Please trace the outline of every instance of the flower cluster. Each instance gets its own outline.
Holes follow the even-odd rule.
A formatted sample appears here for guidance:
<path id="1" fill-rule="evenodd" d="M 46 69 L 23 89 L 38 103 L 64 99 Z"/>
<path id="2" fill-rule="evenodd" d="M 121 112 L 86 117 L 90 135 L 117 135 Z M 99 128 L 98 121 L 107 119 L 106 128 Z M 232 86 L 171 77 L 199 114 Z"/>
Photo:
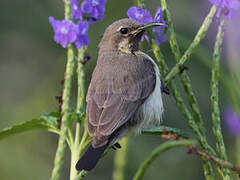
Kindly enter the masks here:
<path id="1" fill-rule="evenodd" d="M 228 130 L 233 134 L 235 135 L 239 135 L 240 133 L 240 118 L 232 108 L 228 108 L 225 113 L 224 116 L 224 120 Z"/>
<path id="2" fill-rule="evenodd" d="M 162 18 L 162 10 L 159 6 L 154 18 L 153 20 L 152 16 L 149 11 L 143 8 L 139 8 L 134 6 L 130 8 L 129 9 L 127 12 L 128 17 L 131 19 L 135 20 L 140 23 L 142 24 L 154 22 L 157 22 L 165 24 L 165 22 Z M 165 27 L 161 26 L 157 27 L 155 27 L 153 28 L 153 32 L 155 36 L 156 40 L 156 43 L 159 45 L 167 40 L 167 35 L 164 33 Z M 144 38 L 147 40 L 148 40 L 148 36 L 144 35 L 143 35 L 142 40 L 143 42 Z"/>
<path id="3" fill-rule="evenodd" d="M 56 20 L 52 17 L 49 17 L 49 21 L 53 28 L 55 34 L 54 36 L 54 40 L 63 47 L 66 48 L 70 43 L 74 43 L 74 44 L 76 48 L 80 48 L 83 46 L 87 46 L 89 43 L 89 39 L 87 34 L 88 32 L 88 28 L 89 24 L 93 24 L 94 22 L 103 20 L 104 16 L 106 0 L 85 0 L 81 5 L 81 9 L 78 0 L 71 0 L 72 15 L 72 19 L 78 21 L 77 23 L 72 22 L 74 21 L 66 20 Z"/>
<path id="4" fill-rule="evenodd" d="M 217 14 L 218 19 L 223 13 L 225 15 L 227 19 L 230 19 L 236 16 L 237 14 L 237 10 L 240 6 L 240 2 L 237 0 L 209 0 L 212 4 L 219 7 Z"/>

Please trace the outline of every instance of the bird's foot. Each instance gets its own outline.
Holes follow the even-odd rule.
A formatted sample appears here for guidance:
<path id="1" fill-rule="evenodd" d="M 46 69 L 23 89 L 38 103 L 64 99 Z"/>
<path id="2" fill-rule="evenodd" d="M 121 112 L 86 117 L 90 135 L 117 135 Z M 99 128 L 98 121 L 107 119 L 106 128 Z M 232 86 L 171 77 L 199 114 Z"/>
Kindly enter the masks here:
<path id="1" fill-rule="evenodd" d="M 168 95 L 170 95 L 170 91 L 165 85 L 164 81 L 161 81 L 161 91 L 167 94 Z"/>
<path id="2" fill-rule="evenodd" d="M 190 69 L 188 67 L 183 65 L 183 66 L 180 67 L 179 70 L 180 68 L 180 73 L 183 73 L 184 71 Z"/>
<path id="3" fill-rule="evenodd" d="M 122 148 L 120 147 L 122 146 L 118 143 L 116 143 L 112 145 L 111 148 L 115 150 L 118 149 Z"/>

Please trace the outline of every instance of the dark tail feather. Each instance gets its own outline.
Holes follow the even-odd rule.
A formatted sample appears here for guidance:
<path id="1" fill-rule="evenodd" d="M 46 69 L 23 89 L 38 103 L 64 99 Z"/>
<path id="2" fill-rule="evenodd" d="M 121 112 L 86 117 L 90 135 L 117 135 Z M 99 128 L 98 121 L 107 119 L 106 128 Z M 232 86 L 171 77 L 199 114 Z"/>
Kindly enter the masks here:
<path id="1" fill-rule="evenodd" d="M 89 171 L 93 169 L 95 167 L 101 156 L 108 146 L 108 142 L 107 144 L 98 148 L 93 148 L 91 144 L 90 146 L 81 158 L 77 163 L 76 165 L 76 169 L 79 171 L 84 170 Z"/>

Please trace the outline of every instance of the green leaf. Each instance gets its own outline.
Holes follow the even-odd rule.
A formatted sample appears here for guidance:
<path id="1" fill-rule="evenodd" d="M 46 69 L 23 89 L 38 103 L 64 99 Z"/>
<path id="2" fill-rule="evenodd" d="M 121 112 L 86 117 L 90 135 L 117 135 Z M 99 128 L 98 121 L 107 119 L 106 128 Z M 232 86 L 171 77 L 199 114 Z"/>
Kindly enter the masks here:
<path id="1" fill-rule="evenodd" d="M 57 120 L 61 117 L 61 113 L 59 112 L 44 112 L 42 116 L 41 115 L 41 119 L 44 119 L 48 124 L 50 126 L 53 128 L 58 129 L 58 125 Z"/>
<path id="2" fill-rule="evenodd" d="M 81 123 L 86 117 L 86 114 L 83 110 L 82 112 L 76 113 L 77 117 L 77 122 Z"/>
<path id="3" fill-rule="evenodd" d="M 0 140 L 1 140 L 11 135 L 17 134 L 28 131 L 37 130 L 46 130 L 59 134 L 60 130 L 57 127 L 56 117 L 50 116 L 43 116 L 39 119 L 33 119 L 30 121 L 29 121 L 12 126 L 13 127 L 6 128 L 0 131 Z"/>
<path id="4" fill-rule="evenodd" d="M 144 128 L 142 131 L 143 134 L 150 135 L 160 135 L 173 134 L 179 137 L 187 138 L 187 137 L 180 129 L 164 126 L 149 126 L 151 127 Z"/>
<path id="5" fill-rule="evenodd" d="M 43 111 L 42 116 L 52 116 L 57 118 L 61 117 L 61 112 L 57 111 L 53 112 L 44 112 Z"/>

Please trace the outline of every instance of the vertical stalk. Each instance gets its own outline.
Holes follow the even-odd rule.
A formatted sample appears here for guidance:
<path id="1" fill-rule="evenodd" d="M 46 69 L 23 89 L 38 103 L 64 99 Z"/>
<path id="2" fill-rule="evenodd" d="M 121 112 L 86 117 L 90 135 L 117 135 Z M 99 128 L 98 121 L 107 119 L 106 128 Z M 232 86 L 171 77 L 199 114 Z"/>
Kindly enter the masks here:
<path id="1" fill-rule="evenodd" d="M 72 84 L 72 80 L 74 69 L 74 55 L 73 46 L 69 44 L 67 52 L 67 63 L 66 68 L 64 85 L 63 90 L 63 96 L 62 101 L 63 99 L 62 110 L 62 121 L 60 133 L 57 150 L 56 153 L 54 162 L 54 166 L 51 177 L 51 180 L 58 180 L 60 177 L 60 172 L 64 159 L 64 155 L 66 146 L 66 142 L 68 127 L 68 120 L 70 116 L 69 110 L 70 108 L 70 99 Z M 65 18 L 65 19 L 70 20 L 71 18 L 71 14 L 70 1 L 68 0 L 64 0 Z"/>
<path id="2" fill-rule="evenodd" d="M 182 112 L 187 121 L 189 126 L 193 131 L 200 144 L 203 149 L 207 149 L 209 153 L 215 154 L 214 150 L 208 144 L 206 138 L 201 132 L 199 128 L 197 123 L 195 122 L 193 117 L 192 115 L 185 104 L 176 86 L 173 82 L 172 80 L 171 80 L 168 85 L 169 88 L 174 97 L 178 107 Z M 156 42 L 152 42 L 152 45 L 153 51 L 163 73 L 163 77 L 167 75 L 169 71 L 166 63 L 158 45 L 157 46 Z M 214 173 L 210 162 L 205 162 L 204 165 L 204 170 L 205 176 L 207 180 L 214 180 Z"/>
<path id="3" fill-rule="evenodd" d="M 127 159 L 127 155 L 128 143 L 129 139 L 126 137 L 122 139 L 120 143 L 122 147 L 122 148 L 116 151 L 114 158 L 114 165 L 113 178 L 111 179 L 116 180 L 122 180 L 126 179 L 124 177 L 124 170 Z"/>
<path id="4" fill-rule="evenodd" d="M 180 79 L 183 86 L 189 103 L 193 113 L 193 118 L 196 123 L 199 130 L 203 137 L 207 137 L 206 136 L 203 121 L 198 105 L 197 100 L 194 94 L 189 77 L 185 71 L 183 71 L 180 75 Z M 161 0 L 161 6 L 166 19 L 166 21 L 168 25 L 168 35 L 170 46 L 175 58 L 176 62 L 179 62 L 182 56 L 180 50 L 177 40 L 173 25 L 171 18 L 171 15 L 167 7 L 167 1 L 165 0 Z M 204 162 L 204 167 L 203 165 L 204 171 L 206 176 L 210 176 L 213 171 L 212 167 L 210 163 Z M 206 138 L 204 139 L 204 143 L 205 145 L 201 147 L 208 152 L 210 152 L 205 147 L 207 146 L 207 141 Z"/>
<path id="5" fill-rule="evenodd" d="M 189 103 L 193 112 L 194 119 L 195 119 L 197 123 L 202 134 L 205 135 L 205 130 L 201 114 L 199 109 L 198 106 L 197 100 L 193 92 L 193 91 L 189 77 L 185 71 L 183 71 L 180 75 L 180 79 L 182 84 L 183 84 Z M 168 37 L 170 45 L 172 52 L 174 55 L 176 62 L 178 62 L 182 56 L 180 50 L 177 40 L 173 25 L 171 18 L 171 15 L 168 9 L 167 8 L 167 4 L 166 0 L 161 0 L 162 9 L 166 19 L 166 21 L 168 25 Z"/>
<path id="6" fill-rule="evenodd" d="M 188 122 L 188 124 L 193 131 L 197 138 L 199 143 L 200 143 L 201 147 L 203 147 L 213 154 L 214 154 L 214 150 L 206 143 L 206 137 L 202 135 L 202 134 L 199 129 L 197 124 L 194 120 L 192 115 L 189 111 L 184 102 L 178 90 L 177 89 L 176 85 L 174 85 L 173 81 L 170 81 L 168 86 L 170 89 L 173 96 L 174 97 L 178 107 L 183 113 Z M 152 45 L 153 51 L 157 60 L 158 60 L 160 67 L 161 71 L 162 69 L 163 76 L 166 76 L 168 72 L 168 68 L 166 62 L 165 64 L 164 58 L 160 50 L 158 45 L 153 40 Z M 206 162 L 205 164 L 204 162 L 204 169 L 208 169 L 206 170 L 204 170 L 205 176 L 207 180 L 214 180 L 214 175 L 212 167 L 211 169 L 211 164 L 210 162 Z"/>
<path id="7" fill-rule="evenodd" d="M 81 47 L 83 48 L 78 49 L 77 66 L 77 70 L 78 86 L 78 90 L 77 105 L 76 112 L 78 113 L 85 112 L 85 97 L 86 93 L 85 82 L 85 71 L 84 66 L 81 62 L 82 59 L 84 58 L 85 48 Z M 70 176 L 70 180 L 74 180 L 77 175 L 78 171 L 76 170 L 75 166 L 80 157 L 81 151 L 80 145 L 81 133 L 81 122 L 77 122 L 76 125 L 75 140 L 72 148 L 71 155 L 71 163 Z M 87 133 L 87 129 L 84 129 L 84 133 L 86 131 Z"/>
<path id="8" fill-rule="evenodd" d="M 221 49 L 224 33 L 223 29 L 224 27 L 224 20 L 223 18 L 220 22 L 217 35 L 214 49 L 212 67 L 212 71 L 211 90 L 211 98 L 212 114 L 213 128 L 213 132 L 216 138 L 216 148 L 220 158 L 227 160 L 227 158 L 225 146 L 222 133 L 221 126 L 220 112 L 219 103 L 219 86 L 220 66 L 220 61 Z M 223 167 L 223 171 L 224 179 L 228 180 L 231 179 L 230 176 L 230 171 L 227 169 L 225 169 Z"/>
<path id="9" fill-rule="evenodd" d="M 214 150 L 207 144 L 206 137 L 202 135 L 202 134 L 199 129 L 198 125 L 194 120 L 192 115 L 185 104 L 176 86 L 173 82 L 174 81 L 170 81 L 168 86 L 170 89 L 170 90 L 174 97 L 179 109 L 183 112 L 185 118 L 187 119 L 188 123 L 188 124 L 193 131 L 197 138 L 201 146 L 205 148 L 203 149 L 208 149 L 209 152 L 213 154 L 215 154 Z M 151 41 L 153 52 L 158 62 L 162 73 L 164 78 L 168 73 L 169 71 L 167 64 L 165 62 L 163 54 L 161 52 L 159 47 L 156 43 L 152 38 L 150 38 L 152 42 Z"/>
<path id="10" fill-rule="evenodd" d="M 63 95 L 62 114 L 62 120 L 60 133 L 58 145 L 55 157 L 54 166 L 52 173 L 51 180 L 58 180 L 60 176 L 60 170 L 63 163 L 64 155 L 65 151 L 67 134 L 68 126 L 68 122 L 70 115 L 69 111 L 70 107 L 70 97 L 72 84 L 72 80 L 74 68 L 74 53 L 72 45 L 69 45 L 67 55 L 67 65 L 65 74 L 65 78 L 63 91 Z"/>
<path id="11" fill-rule="evenodd" d="M 187 62 L 194 51 L 199 44 L 205 36 L 207 32 L 207 31 L 211 24 L 217 10 L 217 7 L 213 5 L 209 13 L 202 24 L 194 39 L 179 61 L 172 69 L 166 77 L 166 79 L 165 79 L 168 84 L 171 79 L 172 79 L 180 72 L 183 65 Z"/>

